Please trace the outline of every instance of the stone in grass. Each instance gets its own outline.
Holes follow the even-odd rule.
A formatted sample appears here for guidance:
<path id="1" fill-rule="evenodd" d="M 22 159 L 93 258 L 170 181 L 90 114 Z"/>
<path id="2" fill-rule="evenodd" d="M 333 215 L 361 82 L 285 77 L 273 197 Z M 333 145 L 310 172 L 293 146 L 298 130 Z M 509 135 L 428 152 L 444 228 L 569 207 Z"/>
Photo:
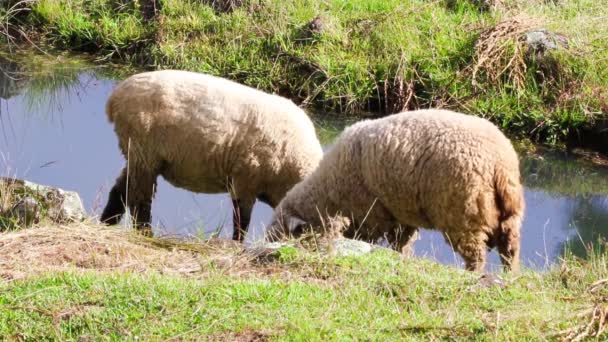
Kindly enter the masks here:
<path id="1" fill-rule="evenodd" d="M 553 32 L 541 28 L 537 30 L 527 32 L 525 36 L 526 38 L 526 44 L 530 49 L 534 53 L 540 58 L 546 51 L 553 50 L 560 48 L 569 48 L 568 40 L 566 36 Z"/>
<path id="2" fill-rule="evenodd" d="M 6 178 L 2 177 L 0 180 L 0 230 L 28 227 L 36 223 L 45 218 L 59 224 L 84 220 L 86 216 L 85 210 L 79 195 L 75 192 L 70 191 L 13 178 Z"/>
<path id="3" fill-rule="evenodd" d="M 320 34 L 324 32 L 326 26 L 323 20 L 320 16 L 316 16 L 312 21 L 308 23 L 307 28 L 311 34 Z"/>
<path id="4" fill-rule="evenodd" d="M 493 274 L 488 273 L 484 274 L 479 278 L 478 283 L 481 287 L 490 288 L 494 287 L 505 288 L 506 286 L 505 282 L 500 276 Z"/>
<path id="5" fill-rule="evenodd" d="M 378 245 L 374 245 L 363 241 L 344 238 L 335 238 L 326 243 L 321 242 L 318 251 L 322 254 L 341 257 L 344 256 L 359 256 L 371 253 L 380 250 L 392 250 Z M 291 251 L 303 248 L 292 242 L 273 242 L 271 243 L 261 243 L 252 245 L 248 250 L 257 260 L 267 262 L 278 260 L 282 257 L 286 257 Z"/>
<path id="6" fill-rule="evenodd" d="M 330 245 L 329 254 L 335 256 L 358 256 L 372 253 L 379 250 L 394 251 L 391 249 L 377 245 L 368 243 L 363 241 L 343 238 L 337 238 L 330 241 Z"/>
<path id="7" fill-rule="evenodd" d="M 287 249 L 296 249 L 298 248 L 296 244 L 291 242 L 259 242 L 251 245 L 246 248 L 247 252 L 254 257 L 254 259 L 260 262 L 270 262 L 275 261 L 280 259 L 281 254 L 282 250 Z"/>
<path id="8" fill-rule="evenodd" d="M 306 41 L 311 42 L 317 41 L 314 38 L 321 35 L 326 30 L 326 26 L 325 22 L 321 16 L 317 16 L 300 28 L 298 35 L 297 40 L 302 42 Z"/>

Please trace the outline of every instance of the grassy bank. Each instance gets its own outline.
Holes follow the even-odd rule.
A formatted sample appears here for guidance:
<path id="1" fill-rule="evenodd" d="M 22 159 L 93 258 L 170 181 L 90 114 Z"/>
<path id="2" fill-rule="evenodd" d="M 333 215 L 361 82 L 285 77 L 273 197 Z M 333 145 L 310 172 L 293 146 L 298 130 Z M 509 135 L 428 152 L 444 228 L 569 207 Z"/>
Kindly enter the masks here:
<path id="1" fill-rule="evenodd" d="M 273 260 L 256 258 L 228 240 L 186 244 L 143 238 L 123 230 L 81 225 L 62 227 L 41 227 L 0 234 L 0 336 L 37 341 L 42 338 L 77 339 L 191 339 L 204 337 L 209 340 L 341 340 L 347 339 L 382 340 L 390 339 L 531 340 L 598 335 L 605 338 L 607 260 L 604 254 L 595 254 L 586 262 L 569 257 L 548 273 L 537 273 L 527 270 L 519 275 L 494 275 L 495 283 L 478 275 L 422 259 L 401 260 L 393 253 L 380 251 L 361 257 L 330 257 L 283 248 Z"/>
<path id="2" fill-rule="evenodd" d="M 608 31 L 601 21 L 608 13 L 606 7 L 594 0 L 559 1 L 495 1 L 493 6 L 480 6 L 484 1 L 451 0 L 373 1 L 264 0 L 222 1 L 143 0 L 135 1 L 96 0 L 17 0 L 5 2 L 0 12 L 5 41 L 31 41 L 46 47 L 94 53 L 101 60 L 116 60 L 149 68 L 179 68 L 221 75 L 265 90 L 279 93 L 322 110 L 358 115 L 363 112 L 384 113 L 429 106 L 450 108 L 488 117 L 506 130 L 542 141 L 556 142 L 576 133 L 592 131 L 605 118 L 608 108 Z M 539 28 L 558 32 L 567 38 L 556 37 L 558 48 L 541 54 L 525 44 L 525 32 Z"/>

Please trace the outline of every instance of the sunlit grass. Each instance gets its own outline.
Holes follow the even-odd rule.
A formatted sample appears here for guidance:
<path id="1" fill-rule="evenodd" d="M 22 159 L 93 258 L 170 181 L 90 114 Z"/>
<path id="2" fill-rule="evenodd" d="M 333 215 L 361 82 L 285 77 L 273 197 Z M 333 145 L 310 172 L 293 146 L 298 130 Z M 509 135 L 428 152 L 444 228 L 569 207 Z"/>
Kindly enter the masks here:
<path id="1" fill-rule="evenodd" d="M 256 336 L 273 340 L 384 340 L 388 339 L 535 340 L 550 337 L 584 334 L 590 336 L 604 327 L 599 317 L 593 318 L 591 311 L 595 308 L 605 309 L 599 301 L 605 292 L 606 254 L 594 252 L 586 262 L 567 254 L 564 260 L 545 274 L 526 270 L 519 274 L 494 274 L 495 285 L 480 279 L 480 275 L 423 259 L 415 258 L 404 260 L 392 252 L 380 250 L 361 257 L 330 257 L 286 247 L 277 251 L 275 261 L 264 261 L 244 252 L 238 244 L 196 242 L 180 243 L 140 237 L 123 230 L 91 226 L 37 228 L 0 235 L 0 243 L 10 243 L 11 248 L 0 252 L 5 263 L 3 274 L 10 281 L 0 280 L 0 335 L 10 338 L 33 339 L 122 339 L 213 338 L 223 340 Z M 57 238 L 62 248 L 48 238 L 50 233 Z M 13 253 L 20 245 L 28 250 L 20 254 Z M 585 332 L 585 324 L 594 321 L 594 326 Z M 27 266 L 29 273 L 20 273 Z"/>
<path id="2" fill-rule="evenodd" d="M 590 0 L 567 1 L 558 3 L 542 1 L 500 1 L 496 8 L 483 9 L 474 1 L 459 0 L 441 1 L 346 1 L 338 0 L 244 1 L 243 6 L 229 13 L 218 12 L 204 2 L 167 0 L 160 2 L 160 10 L 154 19 L 144 20 L 136 2 L 67 0 L 38 0 L 24 20 L 40 30 L 40 40 L 64 49 L 93 52 L 104 60 L 112 59 L 152 68 L 178 68 L 220 75 L 271 92 L 275 92 L 326 112 L 331 111 L 357 117 L 362 112 L 392 112 L 403 108 L 446 107 L 489 118 L 507 131 L 554 143 L 564 139 L 575 131 L 593 126 L 597 119 L 604 117 L 608 107 L 608 48 L 605 37 L 608 32 L 600 20 L 607 15 L 605 6 Z M 479 57 L 475 45 L 480 33 L 510 18 L 523 16 L 535 24 L 529 29 L 546 28 L 567 36 L 568 48 L 549 53 L 543 60 L 526 60 L 527 69 L 515 86 L 509 78 L 490 79 L 485 73 L 477 74 L 477 84 L 471 79 L 471 71 Z M 309 32 L 308 25 L 318 16 L 322 27 L 318 32 Z M 517 55 L 522 50 L 508 50 L 504 53 Z"/>

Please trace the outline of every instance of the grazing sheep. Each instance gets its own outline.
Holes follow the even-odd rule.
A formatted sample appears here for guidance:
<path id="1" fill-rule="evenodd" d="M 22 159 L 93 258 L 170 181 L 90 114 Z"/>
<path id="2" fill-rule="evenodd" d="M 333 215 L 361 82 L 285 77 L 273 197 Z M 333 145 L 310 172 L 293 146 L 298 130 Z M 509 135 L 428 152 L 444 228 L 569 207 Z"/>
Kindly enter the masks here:
<path id="1" fill-rule="evenodd" d="M 321 160 L 323 152 L 312 123 L 308 116 L 290 100 L 275 95 L 271 95 L 225 79 L 186 71 L 166 70 L 137 74 L 120 83 L 109 97 L 106 109 L 109 120 L 114 123 L 119 145 L 127 163 L 110 192 L 108 202 L 101 216 L 101 221 L 110 224 L 117 224 L 125 211 L 125 202 L 136 221 L 136 225 L 150 235 L 151 202 L 154 195 L 157 175 L 161 175 L 172 185 L 195 192 L 208 193 L 229 192 L 234 206 L 234 240 L 242 240 L 249 224 L 251 212 L 256 198 L 274 207 L 291 187 L 313 171 Z"/>
<path id="2" fill-rule="evenodd" d="M 487 120 L 445 110 L 421 110 L 395 114 L 381 119 L 358 122 L 344 131 L 313 173 L 291 189 L 275 209 L 272 222 L 266 232 L 268 240 L 275 240 L 286 234 L 301 235 L 303 226 L 310 225 L 315 229 L 338 230 L 348 237 L 356 237 L 372 242 L 385 237 L 394 248 L 408 254 L 419 226 L 441 230 L 447 240 L 464 259 L 468 270 L 484 270 L 487 250 L 497 246 L 505 269 L 517 270 L 519 266 L 520 227 L 524 210 L 523 190 L 520 181 L 518 157 L 509 140 Z"/>

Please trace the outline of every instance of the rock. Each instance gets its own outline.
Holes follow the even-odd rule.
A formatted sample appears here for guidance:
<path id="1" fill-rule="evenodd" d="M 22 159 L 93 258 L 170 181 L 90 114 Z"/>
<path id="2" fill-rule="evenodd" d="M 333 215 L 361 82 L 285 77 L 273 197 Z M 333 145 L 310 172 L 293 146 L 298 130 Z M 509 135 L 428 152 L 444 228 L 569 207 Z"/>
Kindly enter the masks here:
<path id="1" fill-rule="evenodd" d="M 18 227 L 26 227 L 39 222 L 45 217 L 55 223 L 64 223 L 83 220 L 87 216 L 83 205 L 79 196 L 76 192 L 68 191 L 23 180 L 2 177 L 0 180 L 0 215 L 2 219 L 0 226 L 0 230 Z"/>
<path id="2" fill-rule="evenodd" d="M 362 241 L 356 240 L 346 239 L 340 238 L 342 239 L 335 239 L 330 242 L 330 254 L 337 256 L 357 256 L 370 253 L 375 248 L 370 244 Z"/>
<path id="3" fill-rule="evenodd" d="M 10 210 L 10 214 L 17 219 L 18 226 L 29 226 L 34 223 L 39 222 L 40 218 L 40 207 L 37 200 L 31 197 L 32 196 L 28 196 L 18 201 Z"/>
<path id="4" fill-rule="evenodd" d="M 566 36 L 556 33 L 548 31 L 545 29 L 540 29 L 528 32 L 527 32 L 525 36 L 526 40 L 526 44 L 532 52 L 537 54 L 537 56 L 542 56 L 545 52 L 550 50 L 554 50 L 560 47 L 564 48 L 568 48 L 568 40 Z"/>
<path id="5" fill-rule="evenodd" d="M 321 17 L 317 16 L 310 22 L 309 22 L 307 26 L 309 31 L 310 32 L 314 34 L 319 34 L 323 32 L 324 30 L 324 23 Z"/>
<path id="6" fill-rule="evenodd" d="M 324 20 L 321 16 L 317 16 L 300 28 L 296 38 L 297 41 L 309 43 L 313 43 L 317 41 L 317 38 L 319 38 L 327 28 L 327 26 Z"/>
<path id="7" fill-rule="evenodd" d="M 263 262 L 267 262 L 274 261 L 278 259 L 280 255 L 279 249 L 285 247 L 289 247 L 298 248 L 295 243 L 287 242 L 259 242 L 246 247 L 246 251 L 251 255 L 257 260 Z"/>
<path id="8" fill-rule="evenodd" d="M 363 241 L 343 238 L 337 238 L 330 241 L 330 255 L 339 256 L 358 256 L 371 253 L 382 250 L 383 251 L 389 251 L 394 253 L 398 253 L 393 250 L 379 245 L 373 244 L 368 243 Z"/>
<path id="9" fill-rule="evenodd" d="M 357 256 L 372 253 L 378 250 L 391 250 L 381 246 L 370 244 L 363 241 L 341 238 L 330 239 L 328 242 L 320 242 L 317 251 L 322 254 L 334 256 Z M 279 242 L 265 243 L 261 242 L 253 245 L 247 248 L 248 252 L 253 255 L 256 259 L 264 261 L 272 261 L 278 259 L 281 253 L 279 251 L 281 248 L 288 247 L 299 249 L 305 249 L 302 246 L 291 242 Z"/>
<path id="10" fill-rule="evenodd" d="M 478 283 L 481 286 L 487 288 L 496 287 L 503 288 L 507 287 L 503 279 L 497 275 L 486 273 L 479 278 Z"/>

